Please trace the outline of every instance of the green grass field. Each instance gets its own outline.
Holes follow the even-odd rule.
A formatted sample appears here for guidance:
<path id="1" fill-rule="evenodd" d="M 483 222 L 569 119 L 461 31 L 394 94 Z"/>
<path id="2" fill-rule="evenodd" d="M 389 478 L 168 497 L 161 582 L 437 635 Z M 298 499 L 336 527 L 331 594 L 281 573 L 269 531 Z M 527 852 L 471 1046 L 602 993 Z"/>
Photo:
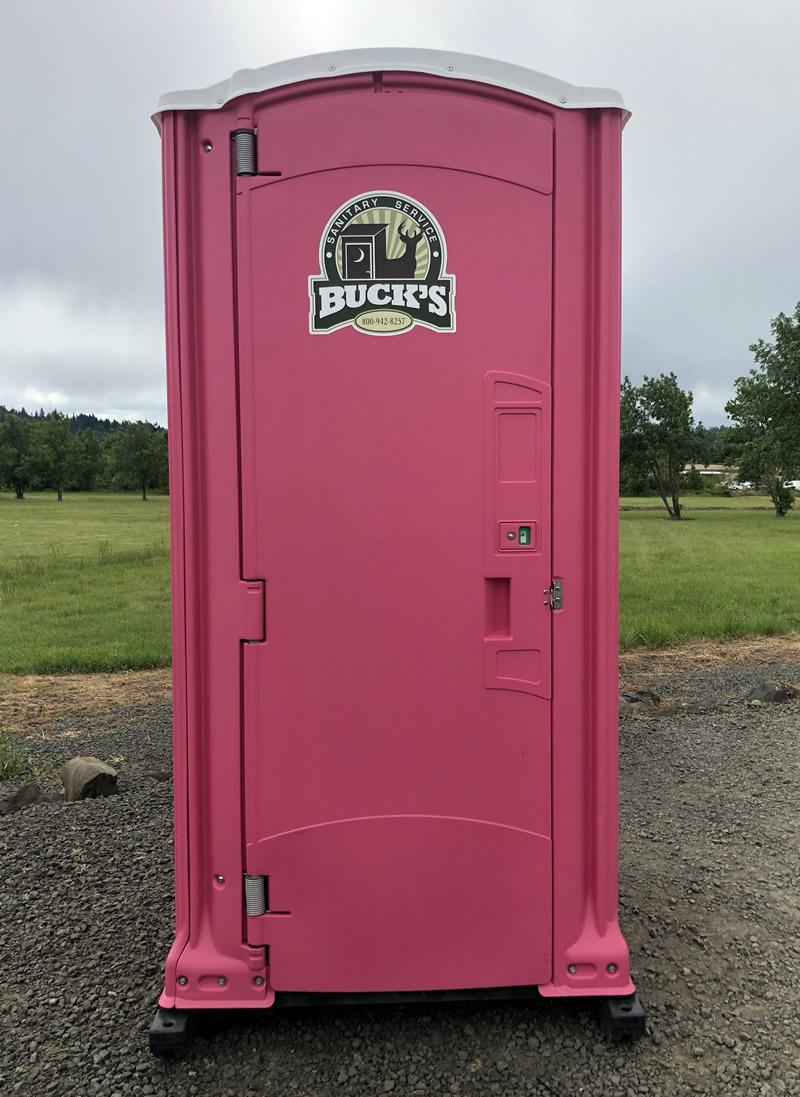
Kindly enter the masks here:
<path id="1" fill-rule="evenodd" d="M 745 509 L 770 504 L 766 499 L 687 497 L 686 520 L 670 521 L 664 509 L 621 512 L 620 519 L 621 543 L 621 609 L 620 642 L 622 648 L 673 645 L 696 639 L 785 634 L 800 628 L 800 512 L 776 520 L 772 508 L 760 510 Z M 630 500 L 631 505 L 655 506 L 656 500 Z M 696 507 L 726 505 L 723 510 L 698 510 Z"/>
<path id="2" fill-rule="evenodd" d="M 144 668 L 170 664 L 169 523 L 167 497 L 155 496 L 144 502 L 135 494 L 66 494 L 61 504 L 53 494 L 31 494 L 22 502 L 7 493 L 0 494 L 0 671 L 15 673 L 59 673 Z"/>
<path id="3" fill-rule="evenodd" d="M 135 495 L 69 494 L 60 505 L 52 494 L 32 494 L 22 503 L 0 493 L 0 671 L 14 673 L 65 673 L 158 667 L 170 663 L 168 498 L 154 497 L 145 503 Z M 686 497 L 686 521 L 670 522 L 658 499 L 622 499 L 622 505 L 656 508 L 621 512 L 621 647 L 662 646 L 698 639 L 781 634 L 800 629 L 800 512 L 777 521 L 766 499 L 748 497 Z"/>
<path id="4" fill-rule="evenodd" d="M 761 510 L 766 509 L 773 510 L 772 502 L 768 496 L 760 496 L 742 493 L 728 497 L 705 495 L 681 497 L 681 508 L 689 511 L 721 508 L 743 510 L 754 509 Z M 663 503 L 658 496 L 652 497 L 620 497 L 620 506 L 628 506 L 648 508 L 658 507 L 666 514 Z"/>

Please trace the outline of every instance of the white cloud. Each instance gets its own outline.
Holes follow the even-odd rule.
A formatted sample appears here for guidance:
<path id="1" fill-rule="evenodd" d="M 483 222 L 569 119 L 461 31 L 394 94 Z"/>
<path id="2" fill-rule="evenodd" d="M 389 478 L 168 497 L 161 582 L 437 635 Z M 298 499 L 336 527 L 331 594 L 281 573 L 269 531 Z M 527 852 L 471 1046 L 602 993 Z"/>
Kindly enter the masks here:
<path id="1" fill-rule="evenodd" d="M 32 363 L 53 358 L 80 358 L 112 365 L 135 365 L 151 358 L 157 367 L 162 368 L 164 360 L 164 340 L 162 327 L 125 309 L 120 303 L 108 303 L 87 299 L 71 289 L 36 281 L 0 288 L 0 359 L 3 363 L 3 372 L 25 368 Z"/>
<path id="2" fill-rule="evenodd" d="M 93 299 L 70 288 L 41 281 L 28 281 L 0 287 L 0 401 L 4 406 L 51 409 L 55 407 L 66 413 L 88 411 L 113 417 L 165 419 L 165 360 L 163 320 L 124 307 L 121 303 Z"/>
<path id="3" fill-rule="evenodd" d="M 693 414 L 696 421 L 701 421 L 707 426 L 720 426 L 728 424 L 730 420 L 723 410 L 726 402 L 732 398 L 734 394 L 733 386 L 727 383 L 711 384 L 704 382 L 698 382 L 693 389 Z"/>

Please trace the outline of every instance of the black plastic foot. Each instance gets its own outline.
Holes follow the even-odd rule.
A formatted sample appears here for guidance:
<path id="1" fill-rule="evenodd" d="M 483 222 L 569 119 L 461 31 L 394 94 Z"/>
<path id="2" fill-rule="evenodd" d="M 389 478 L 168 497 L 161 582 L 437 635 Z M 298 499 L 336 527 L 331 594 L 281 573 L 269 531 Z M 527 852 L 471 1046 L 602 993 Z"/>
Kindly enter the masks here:
<path id="1" fill-rule="evenodd" d="M 193 1018 L 191 1012 L 159 1007 L 151 1025 L 149 1035 L 149 1044 L 151 1052 L 155 1055 L 163 1057 L 185 1058 L 189 1053 L 191 1047 L 192 1025 Z"/>
<path id="2" fill-rule="evenodd" d="M 624 1038 L 637 1039 L 644 1035 L 646 1028 L 646 1015 L 641 1003 L 635 993 L 624 996 L 610 996 L 597 999 L 603 1030 L 612 1040 L 620 1040 Z"/>

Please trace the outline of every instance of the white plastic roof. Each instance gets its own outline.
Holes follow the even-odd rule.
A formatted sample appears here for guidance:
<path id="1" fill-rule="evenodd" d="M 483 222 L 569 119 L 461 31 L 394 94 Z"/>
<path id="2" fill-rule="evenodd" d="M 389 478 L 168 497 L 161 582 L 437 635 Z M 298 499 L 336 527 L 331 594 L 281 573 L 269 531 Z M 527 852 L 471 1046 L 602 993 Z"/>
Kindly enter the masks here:
<path id="1" fill-rule="evenodd" d="M 243 69 L 236 72 L 227 80 L 203 89 L 175 91 L 161 96 L 153 118 L 158 126 L 161 112 L 172 110 L 203 110 L 218 109 L 240 96 L 308 80 L 336 77 L 364 72 L 408 71 L 499 86 L 565 109 L 617 108 L 629 115 L 619 92 L 604 88 L 578 87 L 541 73 L 512 64 L 474 55 L 426 49 L 404 48 L 377 48 L 339 51 L 296 58 L 255 69 Z"/>

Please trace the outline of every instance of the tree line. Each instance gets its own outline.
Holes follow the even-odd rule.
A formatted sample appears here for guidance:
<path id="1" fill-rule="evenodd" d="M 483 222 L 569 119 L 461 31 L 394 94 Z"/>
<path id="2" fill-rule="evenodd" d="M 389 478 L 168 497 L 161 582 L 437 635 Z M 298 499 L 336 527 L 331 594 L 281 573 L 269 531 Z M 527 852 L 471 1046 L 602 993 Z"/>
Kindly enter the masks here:
<path id="1" fill-rule="evenodd" d="M 738 478 L 770 496 L 777 517 L 784 517 L 795 503 L 795 493 L 786 483 L 800 477 L 800 302 L 792 315 L 779 314 L 771 323 L 772 341 L 761 339 L 750 346 L 756 366 L 735 381 L 735 396 L 724 406 L 733 423 L 729 428 L 705 428 L 702 423 L 695 423 L 692 412 L 692 393 L 681 390 L 674 373 L 645 378 L 641 386 L 634 386 L 626 375 L 622 382 L 620 426 L 620 494 L 640 494 L 653 484 L 671 519 L 681 519 L 680 491 L 700 485 L 696 465 L 718 463 L 738 467 Z M 695 477 L 683 472 L 690 463 Z"/>
<path id="2" fill-rule="evenodd" d="M 62 502 L 64 491 L 129 490 L 141 491 L 142 499 L 146 500 L 148 491 L 168 491 L 167 430 L 145 421 L 119 423 L 84 415 L 68 417 L 57 411 L 32 415 L 0 408 L 0 487 L 12 490 L 18 500 L 24 499 L 26 491 L 52 490 Z"/>

